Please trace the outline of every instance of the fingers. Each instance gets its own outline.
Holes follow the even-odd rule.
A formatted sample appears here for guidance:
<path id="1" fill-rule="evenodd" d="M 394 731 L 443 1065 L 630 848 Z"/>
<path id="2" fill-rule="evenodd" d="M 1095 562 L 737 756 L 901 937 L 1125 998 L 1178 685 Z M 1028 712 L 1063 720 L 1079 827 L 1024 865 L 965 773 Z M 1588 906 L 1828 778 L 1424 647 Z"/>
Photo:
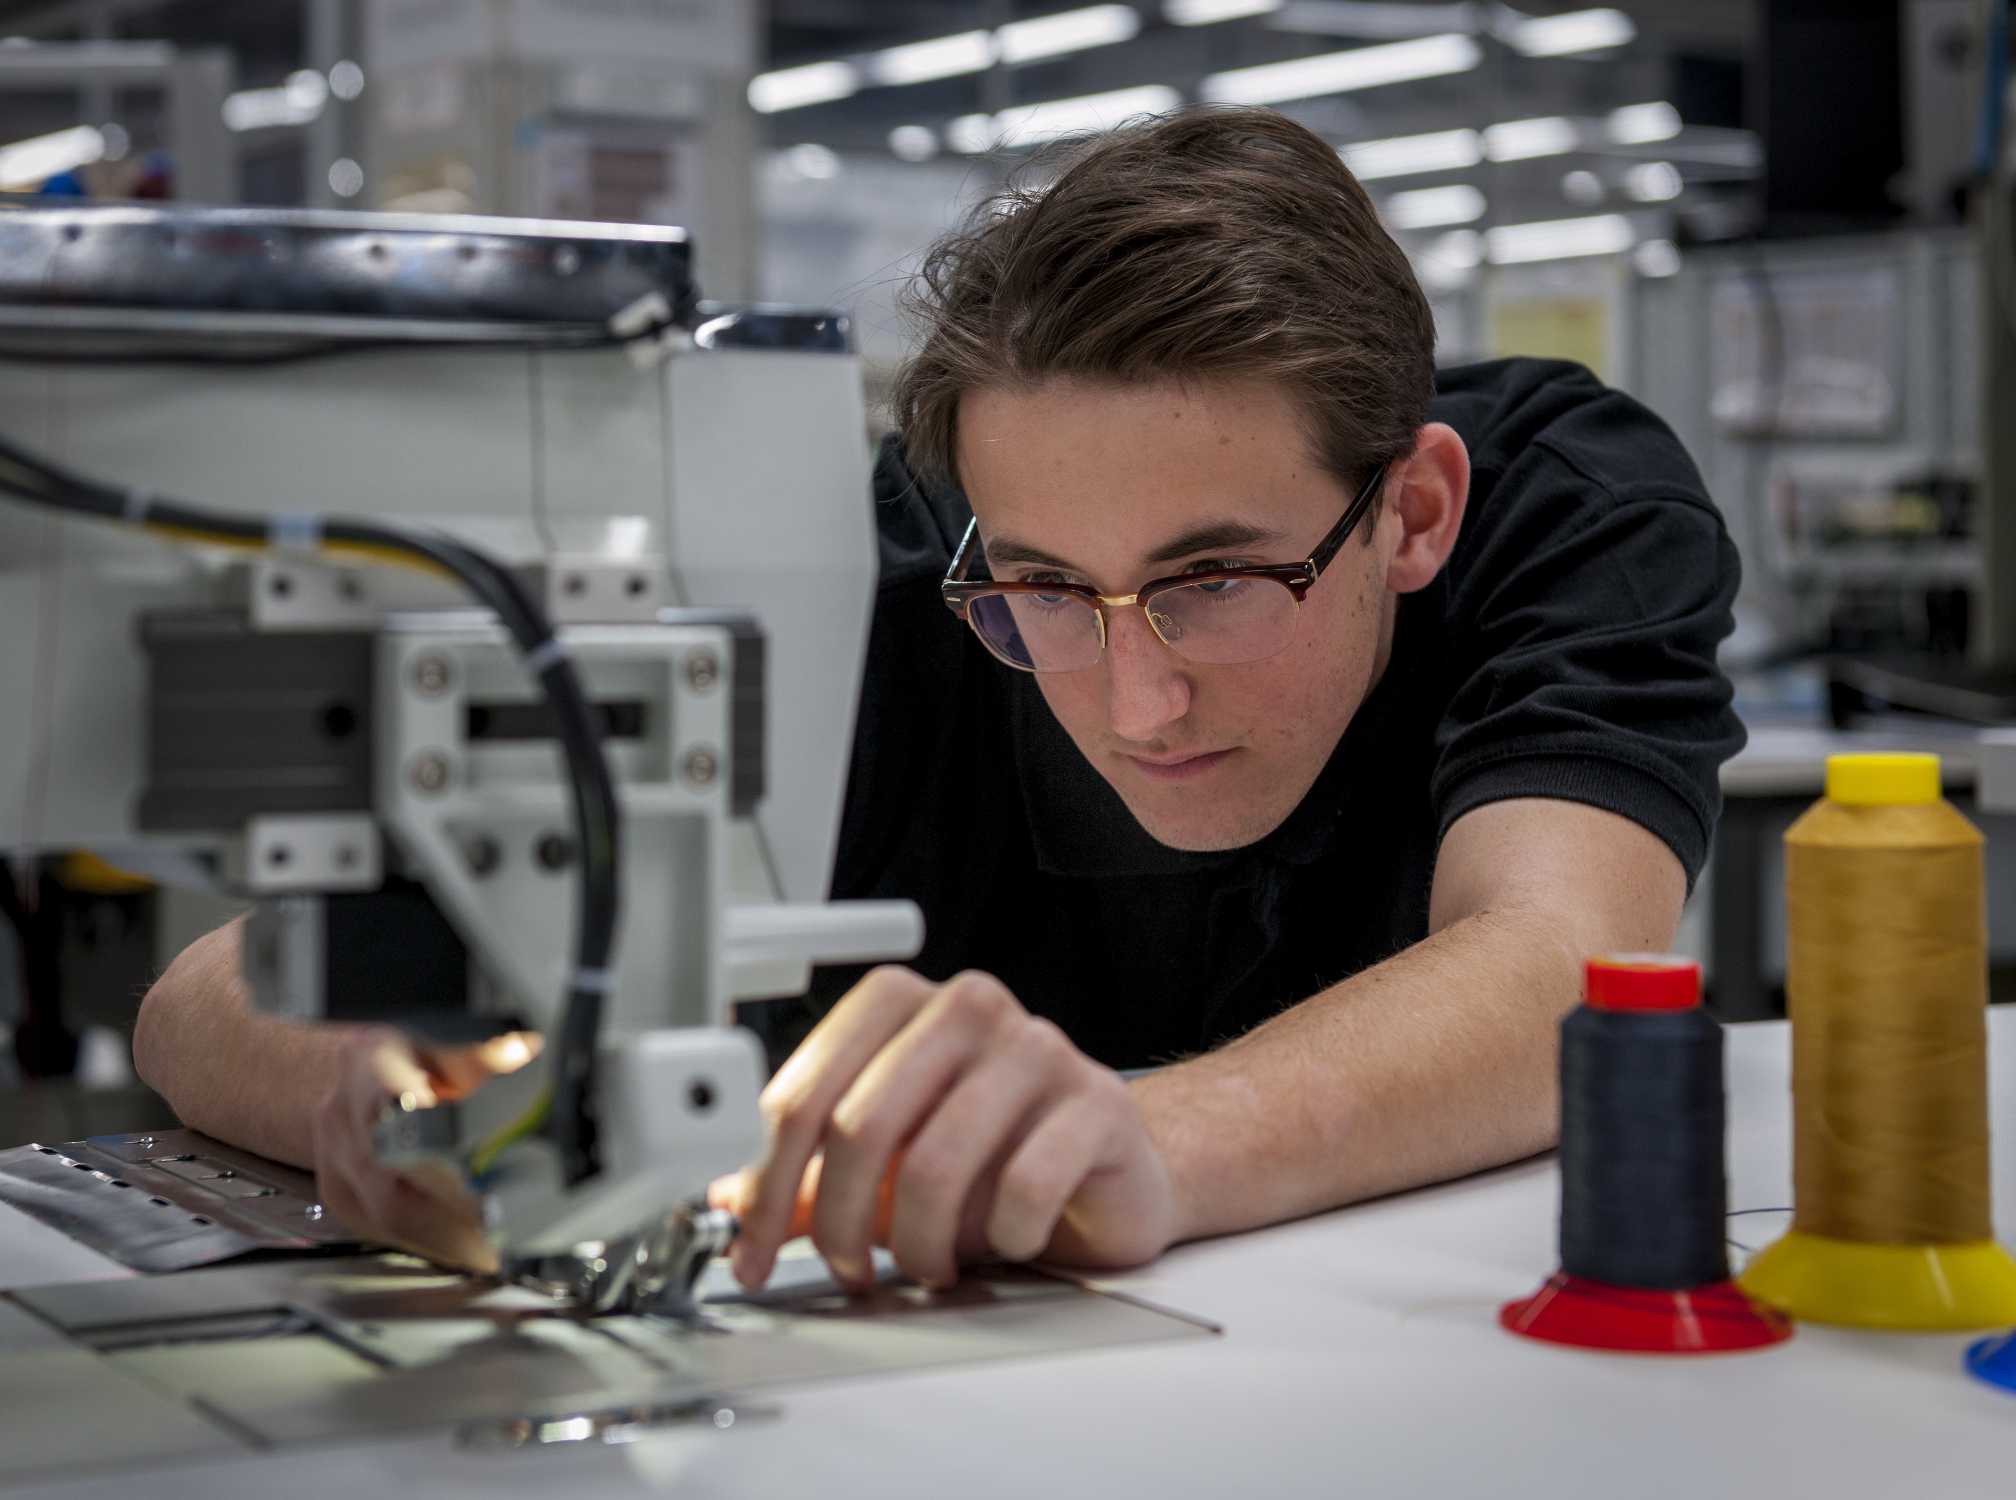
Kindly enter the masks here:
<path id="1" fill-rule="evenodd" d="M 363 1034 L 347 1056 L 339 1077 L 317 1111 L 314 1124 L 318 1189 L 328 1209 L 368 1238 L 396 1244 L 432 1259 L 473 1270 L 493 1271 L 497 1258 L 483 1233 L 477 1203 L 450 1169 L 394 1171 L 375 1160 L 372 1130 L 385 1103 L 395 1099 L 417 1108 L 430 1107 L 440 1099 L 437 1084 L 411 1046 L 397 1033 L 386 1030 Z"/>
<path id="2" fill-rule="evenodd" d="M 420 1047 L 413 1049 L 416 1059 L 441 1097 L 453 1100 L 465 1097 L 491 1078 L 514 1072 L 539 1056 L 544 1040 L 537 1033 L 520 1031 L 503 1034 L 472 1045 L 457 1047 Z"/>
<path id="3" fill-rule="evenodd" d="M 988 1057 L 953 1088 L 912 1141 L 894 1177 L 895 1193 L 888 1243 L 905 1273 L 929 1286 L 949 1286 L 956 1278 L 962 1226 L 976 1195 L 1054 1081 L 1067 1044 L 1052 1045 L 1048 1023 L 1030 1019 L 1027 1038 Z"/>
<path id="4" fill-rule="evenodd" d="M 1020 1261 L 1036 1258 L 1050 1242 L 1067 1205 L 1091 1174 L 1104 1152 L 1112 1114 L 1108 1102 L 1091 1093 L 1072 1096 L 1042 1119 L 1014 1151 L 1000 1175 L 984 1230 L 988 1247 L 1003 1260 Z"/>
<path id="5" fill-rule="evenodd" d="M 812 1214 L 812 1241 L 843 1283 L 862 1287 L 869 1283 L 876 1199 L 896 1151 L 924 1123 L 947 1092 L 981 1056 L 1013 1043 L 1012 1032 L 1033 1024 L 1007 989 L 988 975 L 964 974 L 940 989 L 904 1030 L 868 1063 L 834 1109 L 826 1137 L 823 1174 Z M 1026 1069 L 996 1073 L 996 1084 L 1013 1086 L 1024 1100 L 1034 1087 Z"/>
<path id="6" fill-rule="evenodd" d="M 483 1232 L 475 1200 L 457 1183 L 429 1182 L 420 1172 L 399 1172 L 374 1164 L 349 1172 L 333 1164 L 318 1173 L 318 1189 L 326 1206 L 342 1221 L 363 1228 L 367 1238 L 402 1248 L 444 1265 L 480 1273 L 494 1273 L 498 1266 L 497 1255 Z"/>
<path id="7" fill-rule="evenodd" d="M 841 1284 L 864 1288 L 871 1281 L 871 1247 L 888 1243 L 905 1273 L 930 1286 L 951 1285 L 961 1259 L 987 1253 L 1021 1261 L 1045 1252 L 1077 1222 L 1089 1245 L 1166 1243 L 1167 1178 L 1121 1080 L 1081 1055 L 1053 1023 L 1031 1017 L 996 979 L 971 973 L 938 988 L 903 970 L 881 970 L 855 989 L 801 1047 L 764 1093 L 771 1138 L 762 1161 L 712 1186 L 710 1200 L 738 1211 L 744 1229 L 732 1253 L 736 1276 L 752 1289 L 767 1279 L 782 1241 L 806 1229 Z"/>
<path id="8" fill-rule="evenodd" d="M 754 1289 L 767 1279 L 777 1251 L 787 1237 L 806 1168 L 824 1138 L 832 1112 L 863 1069 L 926 1004 L 934 988 L 921 977 L 899 968 L 881 968 L 869 973 L 811 1033 L 764 1090 L 761 1102 L 770 1128 L 764 1157 L 745 1174 L 745 1205 L 741 1231 L 731 1255 L 734 1272 L 741 1284 Z"/>

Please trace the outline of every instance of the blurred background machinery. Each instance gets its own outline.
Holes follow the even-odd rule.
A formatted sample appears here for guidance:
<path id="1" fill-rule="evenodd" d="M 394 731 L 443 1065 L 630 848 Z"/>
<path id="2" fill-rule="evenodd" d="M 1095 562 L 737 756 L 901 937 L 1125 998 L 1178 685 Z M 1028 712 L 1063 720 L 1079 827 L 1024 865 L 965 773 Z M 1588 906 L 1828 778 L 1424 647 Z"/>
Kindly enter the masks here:
<path id="1" fill-rule="evenodd" d="M 1743 555 L 1746 577 L 1728 655 L 1754 743 L 1725 775 L 1730 810 L 1684 940 L 1709 962 L 1710 1001 L 1726 1016 L 1770 1014 L 1782 1002 L 1775 833 L 1814 792 L 1828 750 L 1896 746 L 1944 751 L 1953 793 L 1966 797 L 1978 724 L 2016 721 L 2016 259 L 2010 243 L 2008 0 L 1457 0 L 472 0 L 0 0 L 0 192 L 689 224 L 708 296 L 842 307 L 853 319 L 871 428 L 909 336 L 896 295 L 929 239 L 1016 174 L 1041 182 L 1045 143 L 1192 100 L 1240 101 L 1279 108 L 1335 142 L 1412 258 L 1433 304 L 1445 361 L 1524 353 L 1578 359 L 1671 421 L 1699 461 Z M 1 940 L 27 957 L 0 965 L 0 1017 L 15 1016 L 16 1063 L 31 1072 L 119 1079 L 130 998 L 185 940 L 220 914 L 175 892 L 100 888 L 67 861 L 15 859 Z M 91 1096 L 69 1089 L 16 1091 L 6 1109 L 89 1109 Z M 1989 888 L 1996 911 L 2016 904 L 2016 867 L 1995 867 Z M 1998 924 L 1997 958 L 2016 961 L 2016 924 Z M 35 1128 L 80 1135 L 92 1122 L 70 1115 Z"/>

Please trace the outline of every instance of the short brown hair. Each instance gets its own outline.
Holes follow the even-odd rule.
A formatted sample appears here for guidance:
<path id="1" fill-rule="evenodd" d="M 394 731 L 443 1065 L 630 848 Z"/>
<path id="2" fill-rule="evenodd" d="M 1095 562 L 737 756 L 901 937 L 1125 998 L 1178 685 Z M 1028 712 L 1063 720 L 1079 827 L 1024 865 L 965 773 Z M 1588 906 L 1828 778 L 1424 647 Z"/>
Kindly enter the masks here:
<path id="1" fill-rule="evenodd" d="M 1272 110 L 1205 106 L 1135 123 L 1071 149 L 1056 179 L 1042 189 L 1011 184 L 930 249 L 906 300 L 923 324 L 923 342 L 897 378 L 892 403 L 911 466 L 929 480 L 957 483 L 957 405 L 967 390 L 1026 384 L 1055 376 L 1116 380 L 1258 375 L 1288 384 L 1305 408 L 1314 455 L 1346 484 L 1410 450 L 1433 395 L 1433 317 L 1407 259 L 1383 227 L 1370 198 L 1329 143 Z"/>

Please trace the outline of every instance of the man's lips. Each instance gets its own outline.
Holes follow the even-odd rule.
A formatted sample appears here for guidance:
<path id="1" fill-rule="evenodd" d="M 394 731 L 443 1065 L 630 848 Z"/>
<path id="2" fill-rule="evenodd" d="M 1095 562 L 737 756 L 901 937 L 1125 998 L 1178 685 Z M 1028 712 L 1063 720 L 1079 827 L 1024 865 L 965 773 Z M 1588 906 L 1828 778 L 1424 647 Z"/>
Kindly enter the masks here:
<path id="1" fill-rule="evenodd" d="M 1206 774 L 1229 758 L 1233 751 L 1228 749 L 1175 757 L 1151 757 L 1122 752 L 1122 756 L 1143 774 L 1153 779 L 1177 781 L 1191 779 Z"/>

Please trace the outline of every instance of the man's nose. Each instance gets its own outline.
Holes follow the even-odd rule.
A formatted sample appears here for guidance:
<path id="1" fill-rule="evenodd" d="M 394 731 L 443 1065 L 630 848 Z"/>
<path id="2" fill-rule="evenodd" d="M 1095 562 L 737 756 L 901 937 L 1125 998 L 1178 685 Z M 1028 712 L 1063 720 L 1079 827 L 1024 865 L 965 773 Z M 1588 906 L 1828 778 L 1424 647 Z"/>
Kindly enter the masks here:
<path id="1" fill-rule="evenodd" d="M 1107 641 L 1104 661 L 1108 679 L 1109 723 L 1114 733 L 1125 740 L 1148 742 L 1187 713 L 1191 694 L 1186 662 L 1159 638 L 1139 608 L 1111 609 L 1107 614 Z"/>

